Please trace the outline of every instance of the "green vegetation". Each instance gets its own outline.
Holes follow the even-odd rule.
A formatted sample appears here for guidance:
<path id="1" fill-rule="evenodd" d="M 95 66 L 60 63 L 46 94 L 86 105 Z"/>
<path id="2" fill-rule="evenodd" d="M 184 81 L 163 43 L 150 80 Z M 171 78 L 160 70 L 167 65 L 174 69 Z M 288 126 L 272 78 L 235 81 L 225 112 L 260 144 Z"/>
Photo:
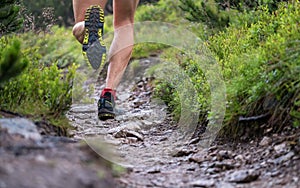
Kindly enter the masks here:
<path id="1" fill-rule="evenodd" d="M 216 55 L 222 69 L 224 78 L 227 83 L 228 108 L 225 122 L 228 126 L 236 124 L 239 116 L 252 117 L 267 114 L 266 123 L 272 127 L 276 131 L 282 130 L 283 126 L 290 124 L 291 122 L 295 125 L 299 124 L 299 94 L 300 88 L 299 81 L 299 68 L 300 64 L 299 47 L 299 21 L 300 15 L 298 10 L 300 6 L 298 2 L 293 3 L 283 3 L 279 5 L 277 10 L 272 12 L 265 6 L 261 7 L 254 12 L 241 15 L 239 23 L 243 23 L 243 19 L 247 23 L 251 22 L 247 19 L 253 17 L 257 18 L 248 25 L 234 23 L 224 31 L 210 38 L 210 48 Z"/>
<path id="2" fill-rule="evenodd" d="M 80 46 L 75 40 L 71 34 L 71 30 L 66 30 L 62 28 L 53 27 L 52 33 L 42 34 L 35 34 L 30 32 L 15 36 L 2 37 L 0 50 L 1 56 L 0 63 L 1 67 L 0 76 L 2 84 L 0 87 L 0 109 L 16 112 L 23 114 L 34 119 L 41 119 L 46 120 L 56 125 L 63 126 L 67 126 L 64 115 L 71 105 L 72 99 L 72 83 L 77 66 L 83 58 L 81 58 Z M 11 78 L 12 74 L 20 74 L 16 77 Z M 11 66 L 7 70 L 7 65 Z M 10 75 L 8 78 L 6 75 Z"/>
<path id="3" fill-rule="evenodd" d="M 26 19 L 25 20 L 27 25 L 27 29 L 29 29 L 37 31 L 42 31 L 49 30 L 53 24 L 58 24 L 61 26 L 70 26 L 72 25 L 74 21 L 73 14 L 72 1 L 66 0 L 53 0 L 49 1 L 33 0 L 18 0 L 24 10 L 23 11 L 23 15 L 24 15 Z"/>
<path id="4" fill-rule="evenodd" d="M 300 79 L 299 74 L 300 60 L 299 47 L 300 31 L 299 26 L 300 14 L 299 10 L 300 6 L 299 1 L 286 2 L 276 1 L 228 1 L 225 5 L 217 1 L 189 1 L 174 1 L 170 2 L 162 1 L 156 5 L 152 5 L 139 11 L 144 14 L 142 18 L 159 21 L 167 21 L 176 24 L 187 23 L 187 28 L 194 32 L 198 37 L 204 40 L 204 44 L 211 50 L 220 67 L 227 89 L 227 107 L 225 121 L 225 127 L 230 133 L 235 132 L 240 117 L 252 117 L 258 121 L 262 120 L 266 127 L 271 127 L 273 132 L 280 131 L 287 125 L 300 126 Z M 210 101 L 210 89 L 204 73 L 194 60 L 178 50 L 168 49 L 163 52 L 162 56 L 169 61 L 175 62 L 181 66 L 190 77 L 193 84 L 198 93 L 198 99 L 200 111 L 200 124 L 205 124 L 209 115 Z M 161 80 L 157 83 L 156 90 L 168 104 L 175 117 L 180 117 L 180 100 L 172 85 Z M 158 12 L 162 11 L 169 15 L 162 18 L 147 17 L 147 12 Z M 170 13 L 167 4 L 177 4 L 181 9 L 177 9 Z M 177 15 L 185 15 L 181 17 Z"/>
<path id="5" fill-rule="evenodd" d="M 0 37 L 5 34 L 12 32 L 18 31 L 22 26 L 23 20 L 19 15 L 20 7 L 19 5 L 16 5 L 16 0 L 3 0 L 0 4 Z"/>
<path id="6" fill-rule="evenodd" d="M 28 64 L 28 60 L 22 56 L 21 52 L 20 51 L 20 41 L 16 40 L 17 39 L 9 41 L 7 40 L 9 39 L 4 37 L 0 39 L 1 43 L 0 50 L 0 85 L 5 82 L 9 80 L 9 79 L 18 75 L 25 69 Z"/>

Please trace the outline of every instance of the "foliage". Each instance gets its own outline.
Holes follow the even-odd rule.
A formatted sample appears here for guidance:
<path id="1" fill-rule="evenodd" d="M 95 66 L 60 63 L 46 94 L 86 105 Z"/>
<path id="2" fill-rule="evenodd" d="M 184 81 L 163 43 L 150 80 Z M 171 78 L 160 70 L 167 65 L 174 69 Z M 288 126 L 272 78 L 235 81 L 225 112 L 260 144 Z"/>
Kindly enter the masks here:
<path id="1" fill-rule="evenodd" d="M 271 131 L 281 131 L 284 126 L 291 125 L 300 126 L 300 99 L 300 82 L 299 78 L 300 53 L 299 42 L 300 34 L 299 27 L 300 14 L 299 10 L 300 6 L 299 1 L 287 2 L 277 3 L 275 12 L 269 5 L 257 6 L 251 11 L 237 12 L 237 17 L 230 20 L 229 24 L 216 34 L 207 38 L 206 45 L 213 53 L 221 69 L 226 84 L 227 96 L 227 107 L 225 121 L 225 126 L 233 131 L 234 125 L 239 124 L 239 118 L 244 117 L 261 117 L 266 127 L 271 127 Z M 207 84 L 205 76 L 198 65 L 180 52 L 164 52 L 170 61 L 176 62 L 181 65 L 189 76 L 198 92 L 198 100 L 202 115 L 209 111 L 209 85 Z M 174 113 L 178 116 L 180 112 L 180 102 L 171 85 L 161 82 L 157 88 L 160 94 L 164 94 L 163 98 L 167 101 Z"/>
<path id="2" fill-rule="evenodd" d="M 197 104 L 194 109 L 200 109 L 200 120 L 201 124 L 207 120 L 202 117 L 207 117 L 210 106 L 210 88 L 203 71 L 192 57 L 185 54 L 185 53 L 173 48 L 169 48 L 162 53 L 161 57 L 164 61 L 168 62 L 172 62 L 180 65 L 183 69 L 189 78 L 194 87 L 195 91 L 198 93 L 197 98 Z M 159 80 L 156 84 L 155 90 L 155 94 L 168 104 L 169 109 L 172 113 L 175 120 L 179 120 L 181 111 L 181 104 L 180 106 L 181 100 L 178 91 L 176 91 L 176 85 L 172 85 L 172 83 L 167 83 L 163 80 Z"/>
<path id="3" fill-rule="evenodd" d="M 182 12 L 179 8 L 179 2 L 176 0 L 163 0 L 165 1 L 160 0 L 155 4 L 146 4 L 139 7 L 136 12 L 135 19 L 135 20 L 140 22 L 143 21 L 159 21 L 173 23 L 177 23 L 179 24 L 182 20 L 183 16 Z"/>
<path id="4" fill-rule="evenodd" d="M 200 22 L 204 23 L 210 27 L 210 28 L 219 29 L 228 26 L 229 22 L 229 18 L 228 11 L 224 11 L 220 10 L 215 2 L 216 1 L 197 1 L 197 2 L 193 0 L 180 0 L 181 4 L 180 3 L 180 7 L 185 13 L 185 15 L 186 19 L 192 22 Z"/>
<path id="5" fill-rule="evenodd" d="M 38 62 L 47 66 L 51 65 L 53 62 L 57 62 L 58 67 L 63 68 L 74 62 L 79 63 L 84 61 L 81 50 L 81 46 L 76 40 L 69 29 L 66 29 L 62 27 L 54 26 L 49 33 L 45 33 L 36 34 L 32 32 L 29 32 L 22 34 L 20 39 L 23 45 L 24 51 L 28 52 L 28 56 Z"/>
<path id="6" fill-rule="evenodd" d="M 17 31 L 22 27 L 23 19 L 22 20 L 19 14 L 20 8 L 20 6 L 16 4 L 16 0 L 3 0 L 0 4 L 0 37 L 3 35 L 8 33 Z"/>
<path id="7" fill-rule="evenodd" d="M 214 34 L 223 29 L 229 26 L 229 24 L 234 22 L 234 20 L 239 19 L 239 16 L 244 13 L 248 14 L 255 11 L 260 9 L 259 7 L 265 6 L 269 12 L 277 10 L 279 2 L 285 1 L 283 0 L 263 0 L 265 1 L 257 0 L 252 1 L 246 0 L 247 1 L 241 0 L 203 0 L 199 1 L 193 0 L 180 0 L 180 7 L 183 12 L 186 19 L 192 22 L 197 22 L 202 23 L 206 25 L 212 30 L 209 31 Z M 243 20 L 254 24 L 255 19 L 255 15 L 253 15 L 252 19 L 247 20 Z"/>
<path id="8" fill-rule="evenodd" d="M 278 7 L 279 3 L 282 2 L 287 1 L 285 0 L 245 0 L 216 0 L 216 4 L 217 3 L 219 8 L 224 10 L 229 9 L 236 9 L 240 11 L 249 10 L 255 10 L 260 6 L 267 6 L 267 7 L 270 12 L 275 11 Z"/>
<path id="9" fill-rule="evenodd" d="M 53 30 L 54 34 L 43 34 L 37 35 L 29 32 L 18 36 L 10 36 L 12 37 L 5 46 L 9 46 L 16 41 L 22 41 L 21 54 L 23 54 L 23 58 L 28 60 L 28 66 L 18 77 L 12 78 L 1 86 L 0 99 L 0 108 L 11 111 L 16 112 L 37 118 L 42 118 L 54 122 L 60 122 L 60 119 L 64 119 L 64 114 L 70 107 L 72 100 L 72 84 L 75 72 L 81 59 L 76 57 L 82 54 L 78 52 L 76 46 L 77 42 L 70 35 L 71 31 L 61 28 L 57 28 Z"/>
<path id="10" fill-rule="evenodd" d="M 19 0 L 21 4 L 24 8 L 23 13 L 26 19 L 27 23 L 27 27 L 32 30 L 37 31 L 45 31 L 45 29 L 49 29 L 49 25 L 53 25 L 56 23 L 60 25 L 61 26 L 68 26 L 73 25 L 74 20 L 73 15 L 72 1 L 68 0 L 53 0 L 49 1 L 33 0 Z"/>
<path id="11" fill-rule="evenodd" d="M 15 39 L 10 41 L 9 42 L 7 37 L 3 37 L 1 38 L 0 39 L 1 43 L 0 48 L 0 85 L 5 82 L 9 80 L 9 79 L 18 75 L 25 69 L 28 64 L 28 60 L 22 56 L 20 49 L 20 41 Z"/>
<path id="12" fill-rule="evenodd" d="M 277 130 L 281 130 L 282 126 L 290 123 L 292 114 L 295 122 L 299 121 L 299 115 L 295 117 L 296 111 L 300 109 L 297 106 L 298 94 L 300 90 L 299 85 L 299 74 L 298 69 L 300 61 L 299 52 L 299 31 L 298 27 L 300 15 L 298 10 L 300 6 L 298 2 L 294 4 L 281 4 L 276 12 L 270 13 L 268 8 L 264 7 L 257 11 L 258 15 L 258 20 L 250 26 L 234 27 L 229 27 L 226 31 L 211 39 L 211 48 L 216 54 L 223 69 L 223 75 L 227 82 L 228 97 L 229 101 L 227 117 L 227 123 L 229 124 L 237 121 L 239 116 L 256 116 L 264 114 L 270 114 L 271 118 L 266 122 Z"/>

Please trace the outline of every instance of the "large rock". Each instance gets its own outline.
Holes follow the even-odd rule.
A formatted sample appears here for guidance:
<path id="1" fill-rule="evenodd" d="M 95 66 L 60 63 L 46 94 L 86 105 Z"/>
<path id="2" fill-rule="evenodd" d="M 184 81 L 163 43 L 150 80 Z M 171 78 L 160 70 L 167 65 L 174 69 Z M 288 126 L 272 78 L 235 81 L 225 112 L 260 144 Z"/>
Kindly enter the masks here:
<path id="1" fill-rule="evenodd" d="M 31 140 L 37 141 L 41 140 L 42 137 L 41 136 L 37 129 L 36 125 L 31 121 L 27 119 L 23 118 L 3 118 L 5 119 L 0 119 L 0 128 L 2 129 L 6 129 L 9 134 L 14 135 L 20 135 L 26 139 L 33 139 Z"/>

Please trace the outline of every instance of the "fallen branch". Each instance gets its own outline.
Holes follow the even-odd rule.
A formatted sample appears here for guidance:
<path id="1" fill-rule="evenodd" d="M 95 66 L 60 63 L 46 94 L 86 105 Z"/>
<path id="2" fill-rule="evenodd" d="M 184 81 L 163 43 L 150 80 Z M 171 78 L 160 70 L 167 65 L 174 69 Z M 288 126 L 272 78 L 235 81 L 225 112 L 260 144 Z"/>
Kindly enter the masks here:
<path id="1" fill-rule="evenodd" d="M 244 117 L 240 116 L 239 118 L 239 122 L 250 121 L 257 121 L 265 118 L 271 115 L 269 114 L 271 113 L 266 113 L 261 115 L 249 117 Z"/>

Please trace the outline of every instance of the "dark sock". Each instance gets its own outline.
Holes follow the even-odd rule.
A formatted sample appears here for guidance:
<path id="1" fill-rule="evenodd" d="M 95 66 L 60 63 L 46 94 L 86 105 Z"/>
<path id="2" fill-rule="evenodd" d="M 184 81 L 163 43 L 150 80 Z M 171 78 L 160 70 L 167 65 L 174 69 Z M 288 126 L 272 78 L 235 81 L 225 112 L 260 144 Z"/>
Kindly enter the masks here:
<path id="1" fill-rule="evenodd" d="M 113 96 L 116 101 L 116 90 L 114 90 L 109 88 L 105 88 L 102 90 L 101 97 L 105 95 L 104 94 L 107 92 L 110 92 Z"/>

